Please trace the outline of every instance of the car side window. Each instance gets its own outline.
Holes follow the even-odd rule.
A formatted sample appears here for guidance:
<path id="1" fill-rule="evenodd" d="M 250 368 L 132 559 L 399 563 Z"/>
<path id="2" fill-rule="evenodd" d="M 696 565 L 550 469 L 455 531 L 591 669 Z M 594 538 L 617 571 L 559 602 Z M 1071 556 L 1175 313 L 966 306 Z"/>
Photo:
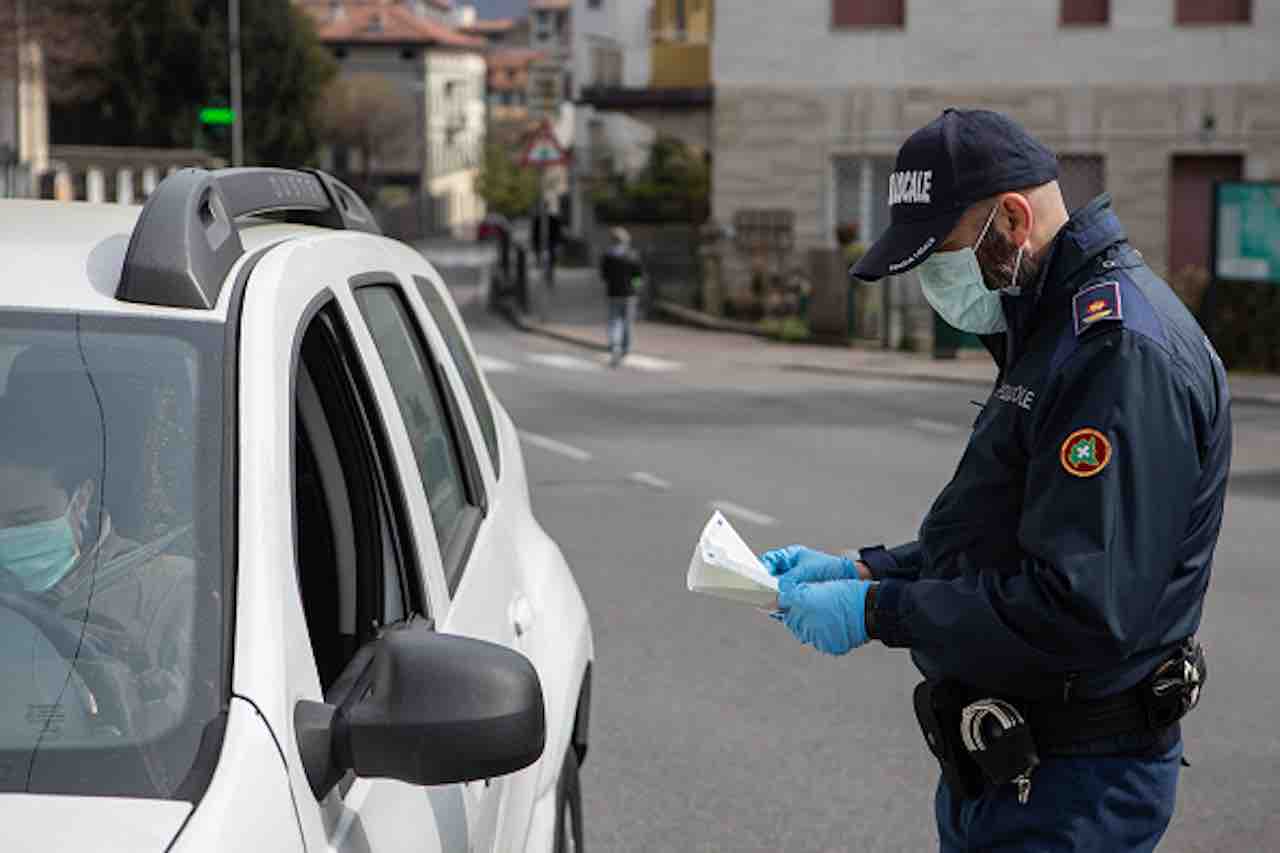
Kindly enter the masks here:
<path id="1" fill-rule="evenodd" d="M 299 363 L 295 376 L 295 451 L 294 456 L 295 536 L 299 588 L 322 688 L 327 692 L 360 648 L 374 638 L 383 626 L 402 622 L 416 614 L 428 616 L 400 486 L 372 396 L 340 312 L 332 302 L 310 321 L 302 340 Z"/>
<path id="2" fill-rule="evenodd" d="M 356 299 L 384 365 L 413 448 L 415 459 L 428 501 L 450 592 L 456 589 L 484 510 L 483 487 L 469 442 L 465 439 L 457 409 L 398 288 L 387 285 L 370 285 L 357 288 Z"/>
<path id="3" fill-rule="evenodd" d="M 414 281 L 436 324 L 445 340 L 453 361 L 457 366 L 467 393 L 472 402 L 494 468 L 495 476 L 500 476 L 500 463 L 497 431 L 492 406 L 476 365 L 466 345 L 462 334 L 438 289 L 426 279 L 415 276 Z"/>

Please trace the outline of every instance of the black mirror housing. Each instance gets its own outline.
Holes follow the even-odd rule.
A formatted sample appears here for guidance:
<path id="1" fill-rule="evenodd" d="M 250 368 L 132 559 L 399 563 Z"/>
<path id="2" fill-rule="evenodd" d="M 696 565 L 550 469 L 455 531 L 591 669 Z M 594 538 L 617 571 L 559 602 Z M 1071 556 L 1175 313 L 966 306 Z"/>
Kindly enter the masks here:
<path id="1" fill-rule="evenodd" d="M 309 782 L 319 798 L 349 769 L 358 776 L 388 778 L 424 786 L 472 781 L 506 775 L 531 765 L 541 756 L 546 740 L 545 709 L 540 681 L 531 663 L 520 654 L 497 644 L 434 632 L 424 622 L 392 628 L 360 651 L 330 692 L 337 705 L 301 701 L 295 709 L 295 726 Z"/>

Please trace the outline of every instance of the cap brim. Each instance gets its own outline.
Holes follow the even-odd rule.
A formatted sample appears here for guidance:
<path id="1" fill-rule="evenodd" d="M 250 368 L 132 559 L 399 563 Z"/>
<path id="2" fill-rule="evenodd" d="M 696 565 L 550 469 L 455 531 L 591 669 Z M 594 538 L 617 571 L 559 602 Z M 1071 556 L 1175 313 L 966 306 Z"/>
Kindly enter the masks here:
<path id="1" fill-rule="evenodd" d="M 929 220 L 891 225 L 869 251 L 853 265 L 849 271 L 850 276 L 866 281 L 876 281 L 887 276 L 905 273 L 926 260 L 941 244 L 965 212 L 965 208 L 960 208 Z"/>

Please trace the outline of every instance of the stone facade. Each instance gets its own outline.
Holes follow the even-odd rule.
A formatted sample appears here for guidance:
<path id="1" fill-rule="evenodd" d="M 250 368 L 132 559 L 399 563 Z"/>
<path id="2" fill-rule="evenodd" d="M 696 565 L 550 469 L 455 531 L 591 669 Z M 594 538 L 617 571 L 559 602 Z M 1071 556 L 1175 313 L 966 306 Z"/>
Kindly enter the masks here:
<path id="1" fill-rule="evenodd" d="M 1247 178 L 1263 179 L 1280 175 L 1280 83 L 1228 86 L 1100 86 L 1065 89 L 997 86 L 967 91 L 956 88 L 915 87 L 907 89 L 831 88 L 800 90 L 771 87 L 717 85 L 715 112 L 714 216 L 727 223 L 737 209 L 783 204 L 796 210 L 797 246 L 833 245 L 831 166 L 833 158 L 851 156 L 891 157 L 908 133 L 936 117 L 947 106 L 992 108 L 1012 115 L 1061 155 L 1100 156 L 1105 168 L 1103 182 L 1134 242 L 1159 270 L 1167 257 L 1170 162 L 1174 155 L 1242 154 Z M 1213 132 L 1203 130 L 1204 115 L 1214 116 Z"/>
<path id="2" fill-rule="evenodd" d="M 1048 0 L 973 0 L 961 14 L 950 4 L 908 3 L 904 28 L 832 29 L 830 1 L 790 4 L 720 0 L 714 53 L 713 216 L 728 224 L 738 210 L 785 205 L 795 210 L 797 258 L 809 248 L 834 246 L 838 162 L 890 161 L 905 137 L 949 106 L 994 108 L 1017 118 L 1061 155 L 1094 158 L 1102 172 L 1097 187 L 1109 191 L 1133 241 L 1158 271 L 1164 271 L 1169 255 L 1169 217 L 1173 157 L 1185 155 L 1234 155 L 1242 158 L 1245 179 L 1280 177 L 1280 0 L 1255 0 L 1249 24 L 1178 26 L 1172 0 L 1131 0 L 1113 4 L 1107 26 L 1065 27 L 1058 24 L 1059 3 Z M 913 286 L 894 291 L 895 303 L 915 304 L 919 313 L 904 322 L 928 321 Z M 725 266 L 730 280 L 742 280 L 742 260 L 729 257 Z M 883 197 L 881 164 L 868 191 Z"/>

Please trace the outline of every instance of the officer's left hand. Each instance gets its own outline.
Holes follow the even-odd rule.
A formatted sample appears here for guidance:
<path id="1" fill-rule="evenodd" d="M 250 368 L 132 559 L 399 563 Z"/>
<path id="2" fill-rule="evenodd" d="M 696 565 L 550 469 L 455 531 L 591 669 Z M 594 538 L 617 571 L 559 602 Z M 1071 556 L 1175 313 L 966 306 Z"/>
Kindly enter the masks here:
<path id="1" fill-rule="evenodd" d="M 788 583 L 785 578 L 780 585 L 779 606 L 784 612 L 782 621 L 797 639 L 827 654 L 842 655 L 866 643 L 868 639 L 865 623 L 866 594 L 872 582 L 854 579 L 812 583 Z"/>

